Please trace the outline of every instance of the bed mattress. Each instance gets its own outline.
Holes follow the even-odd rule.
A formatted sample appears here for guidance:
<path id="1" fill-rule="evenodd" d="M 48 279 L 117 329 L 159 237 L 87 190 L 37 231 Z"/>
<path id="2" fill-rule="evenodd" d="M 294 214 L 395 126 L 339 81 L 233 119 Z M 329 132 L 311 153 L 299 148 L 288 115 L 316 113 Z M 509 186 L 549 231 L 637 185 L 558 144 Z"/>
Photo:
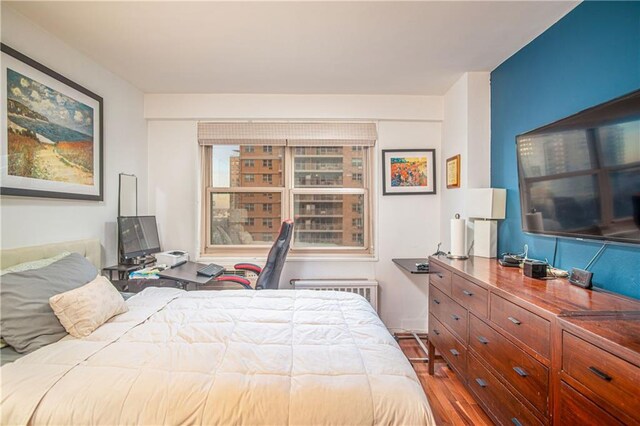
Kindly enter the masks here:
<path id="1" fill-rule="evenodd" d="M 414 425 L 434 423 L 426 397 L 413 369 L 370 305 L 361 296 L 340 292 L 320 292 L 308 290 L 220 291 L 187 292 L 169 288 L 149 288 L 127 301 L 130 311 L 114 318 L 84 339 L 67 337 L 5 366 L 0 370 L 2 383 L 1 424 L 8 424 L 223 424 L 393 424 Z"/>

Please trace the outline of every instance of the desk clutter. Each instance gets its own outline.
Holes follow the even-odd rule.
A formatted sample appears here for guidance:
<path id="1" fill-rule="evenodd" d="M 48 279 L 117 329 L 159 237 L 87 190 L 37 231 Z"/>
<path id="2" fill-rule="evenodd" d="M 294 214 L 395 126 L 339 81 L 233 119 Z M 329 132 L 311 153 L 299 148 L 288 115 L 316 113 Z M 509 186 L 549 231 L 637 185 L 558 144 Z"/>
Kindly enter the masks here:
<path id="1" fill-rule="evenodd" d="M 165 264 L 155 264 L 157 265 L 147 267 L 133 271 L 129 273 L 129 279 L 158 279 L 160 278 L 158 274 L 169 267 Z"/>

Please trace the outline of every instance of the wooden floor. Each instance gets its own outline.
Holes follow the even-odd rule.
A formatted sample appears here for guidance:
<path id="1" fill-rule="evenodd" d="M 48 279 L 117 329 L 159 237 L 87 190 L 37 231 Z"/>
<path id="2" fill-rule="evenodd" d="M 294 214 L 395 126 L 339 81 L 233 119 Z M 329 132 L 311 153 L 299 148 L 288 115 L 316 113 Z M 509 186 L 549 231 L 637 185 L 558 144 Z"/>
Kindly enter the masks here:
<path id="1" fill-rule="evenodd" d="M 492 422 L 473 398 L 452 370 L 448 368 L 445 362 L 440 361 L 435 364 L 435 376 L 428 376 L 428 363 L 412 363 L 425 391 L 434 415 L 437 425 L 493 425 Z M 398 342 L 407 357 L 424 357 L 425 356 L 414 339 L 402 339 Z"/>

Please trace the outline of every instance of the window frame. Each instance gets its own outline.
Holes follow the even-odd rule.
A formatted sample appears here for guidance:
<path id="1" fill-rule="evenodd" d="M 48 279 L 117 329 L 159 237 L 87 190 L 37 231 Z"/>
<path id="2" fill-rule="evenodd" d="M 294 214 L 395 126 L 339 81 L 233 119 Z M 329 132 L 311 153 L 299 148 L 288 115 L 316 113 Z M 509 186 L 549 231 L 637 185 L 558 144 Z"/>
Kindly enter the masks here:
<path id="1" fill-rule="evenodd" d="M 335 257 L 337 255 L 347 255 L 351 257 L 375 258 L 374 235 L 374 225 L 376 212 L 374 202 L 374 175 L 375 147 L 358 146 L 340 145 L 343 149 L 363 149 L 362 164 L 362 188 L 326 187 L 309 188 L 311 187 L 295 187 L 294 170 L 295 146 L 285 146 L 282 161 L 282 186 L 252 187 L 211 187 L 213 146 L 202 146 L 201 152 L 202 160 L 201 178 L 203 191 L 202 190 L 201 233 L 200 253 L 201 257 L 216 256 L 232 257 L 243 256 L 261 257 L 266 256 L 272 244 L 236 245 L 213 245 L 210 241 L 211 227 L 210 210 L 210 201 L 213 193 L 280 193 L 281 220 L 294 217 L 294 197 L 299 194 L 346 195 L 363 195 L 362 220 L 363 246 L 311 247 L 298 247 L 292 237 L 289 256 L 293 258 Z M 259 149 L 264 147 L 254 146 Z"/>

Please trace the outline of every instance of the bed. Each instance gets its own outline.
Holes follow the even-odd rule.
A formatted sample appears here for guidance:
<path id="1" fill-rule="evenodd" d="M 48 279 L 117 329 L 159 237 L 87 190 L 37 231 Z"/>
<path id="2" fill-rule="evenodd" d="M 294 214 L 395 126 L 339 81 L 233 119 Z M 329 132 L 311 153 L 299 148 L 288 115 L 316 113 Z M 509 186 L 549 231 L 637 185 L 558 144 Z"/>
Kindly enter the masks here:
<path id="1" fill-rule="evenodd" d="M 129 311 L 113 318 L 87 337 L 80 339 L 68 336 L 0 368 L 2 387 L 1 424 L 8 424 L 398 424 L 413 425 L 434 423 L 426 397 L 413 369 L 368 302 L 360 296 L 348 293 L 305 290 L 246 291 L 239 290 L 187 292 L 171 288 L 149 288 L 127 300 Z"/>

